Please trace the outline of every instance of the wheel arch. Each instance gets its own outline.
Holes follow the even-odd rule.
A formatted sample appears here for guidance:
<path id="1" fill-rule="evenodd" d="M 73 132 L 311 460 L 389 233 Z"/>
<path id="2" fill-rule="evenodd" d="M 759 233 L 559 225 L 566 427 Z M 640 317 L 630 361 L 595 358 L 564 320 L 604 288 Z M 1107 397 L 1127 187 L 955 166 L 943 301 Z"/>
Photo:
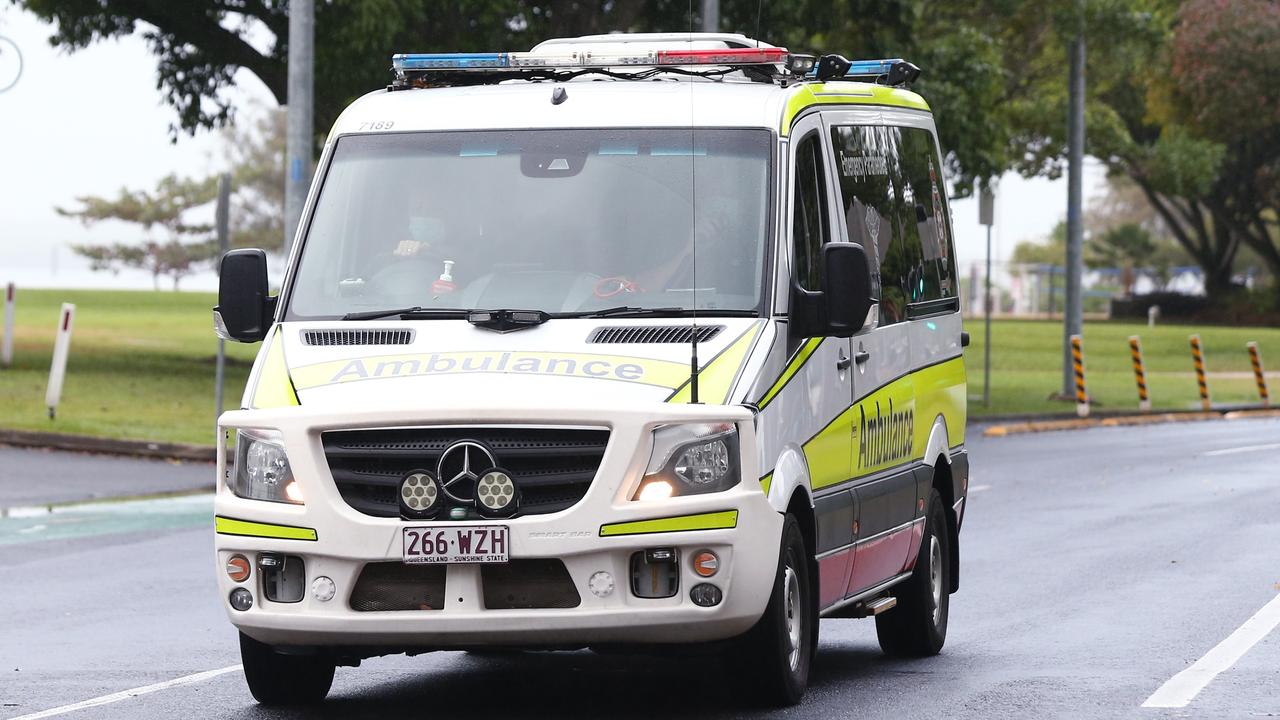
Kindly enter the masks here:
<path id="1" fill-rule="evenodd" d="M 955 508 L 956 494 L 949 451 L 950 445 L 946 419 L 940 414 L 935 417 L 930 431 L 923 459 L 924 463 L 933 468 L 931 482 L 932 487 L 937 490 L 943 502 L 950 545 L 949 559 L 950 571 L 950 592 L 954 593 L 958 590 L 960 573 L 959 552 L 959 523 Z"/>

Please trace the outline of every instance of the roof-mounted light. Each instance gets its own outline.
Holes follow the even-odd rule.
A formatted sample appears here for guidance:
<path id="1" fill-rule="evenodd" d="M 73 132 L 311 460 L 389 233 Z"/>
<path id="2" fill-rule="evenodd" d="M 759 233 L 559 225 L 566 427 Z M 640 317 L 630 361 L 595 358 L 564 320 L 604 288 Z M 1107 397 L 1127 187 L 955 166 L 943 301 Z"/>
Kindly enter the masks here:
<path id="1" fill-rule="evenodd" d="M 631 66 L 732 66 L 786 63 L 788 51 L 782 48 L 743 48 L 738 49 L 688 50 L 664 50 L 641 52 L 574 52 L 558 54 L 544 53 L 454 53 L 398 54 L 392 57 L 392 68 L 398 73 L 432 71 L 600 68 Z"/>
<path id="2" fill-rule="evenodd" d="M 850 61 L 838 55 L 825 55 L 818 59 L 807 75 L 821 80 L 842 79 L 854 79 L 867 80 L 893 86 L 902 86 L 909 85 L 917 79 L 920 74 L 919 68 L 900 58 Z"/>

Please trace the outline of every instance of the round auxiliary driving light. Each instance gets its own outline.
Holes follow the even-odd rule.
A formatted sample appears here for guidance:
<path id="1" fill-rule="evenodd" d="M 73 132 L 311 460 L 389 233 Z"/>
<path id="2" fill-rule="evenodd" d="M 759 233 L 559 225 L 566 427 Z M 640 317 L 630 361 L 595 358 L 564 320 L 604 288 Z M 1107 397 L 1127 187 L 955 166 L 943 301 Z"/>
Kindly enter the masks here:
<path id="1" fill-rule="evenodd" d="M 429 472 L 424 470 L 415 470 L 402 477 L 399 488 L 399 503 L 401 514 L 405 518 L 419 519 L 431 517 L 437 512 L 441 504 L 442 494 L 436 478 Z"/>
<path id="2" fill-rule="evenodd" d="M 705 578 L 714 576 L 717 572 L 719 568 L 719 564 L 718 557 L 712 552 L 708 550 L 704 550 L 695 554 L 692 559 L 692 565 L 694 572 L 700 576 Z"/>
<path id="3" fill-rule="evenodd" d="M 335 596 L 336 592 L 336 584 L 332 579 L 326 576 L 317 576 L 313 582 L 311 587 L 313 596 L 318 602 L 327 602 Z"/>
<path id="4" fill-rule="evenodd" d="M 693 587 L 690 591 L 690 598 L 694 604 L 703 607 L 712 607 L 719 604 L 722 601 L 723 595 L 722 591 L 716 586 L 708 583 L 701 583 Z"/>
<path id="5" fill-rule="evenodd" d="M 227 560 L 225 568 L 229 577 L 233 582 L 240 583 L 248 579 L 251 573 L 251 564 L 245 556 L 238 554 L 234 554 Z"/>
<path id="6" fill-rule="evenodd" d="M 245 611 L 251 608 L 253 604 L 253 597 L 249 590 L 243 587 L 239 587 L 230 592 L 229 601 L 234 610 L 241 611 Z"/>
<path id="7" fill-rule="evenodd" d="M 589 578 L 588 586 L 593 595 L 600 598 L 604 598 L 612 594 L 615 588 L 615 583 L 611 574 L 605 571 L 598 571 Z"/>
<path id="8" fill-rule="evenodd" d="M 475 489 L 476 506 L 478 511 L 485 515 L 492 516 L 506 516 L 511 514 L 515 511 L 518 501 L 518 489 L 509 473 L 499 468 L 492 468 L 484 473 L 476 482 Z"/>

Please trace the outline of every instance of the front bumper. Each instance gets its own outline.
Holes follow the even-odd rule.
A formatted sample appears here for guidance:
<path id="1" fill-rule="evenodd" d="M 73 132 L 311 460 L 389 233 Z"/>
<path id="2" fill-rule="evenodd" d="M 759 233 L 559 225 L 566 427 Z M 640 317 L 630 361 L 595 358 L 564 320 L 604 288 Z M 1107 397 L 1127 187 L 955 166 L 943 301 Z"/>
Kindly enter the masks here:
<path id="1" fill-rule="evenodd" d="M 247 535 L 216 534 L 218 588 L 232 623 L 251 637 L 273 645 L 374 648 L 388 651 L 489 645 L 554 646 L 613 643 L 672 643 L 723 639 L 746 632 L 764 612 L 775 578 L 782 519 L 753 479 L 758 477 L 753 419 L 747 409 L 722 406 L 656 405 L 647 407 L 433 408 L 428 422 L 416 411 L 362 408 L 358 415 L 301 408 L 228 412 L 220 420 L 221 428 L 274 428 L 283 432 L 292 470 L 307 502 L 301 506 L 241 499 L 219 483 L 214 512 L 223 519 L 314 529 L 315 540 L 254 536 L 251 525 L 238 527 Z M 443 609 L 369 612 L 353 610 L 348 599 L 365 564 L 401 560 L 403 526 L 445 524 L 450 521 L 407 522 L 364 515 L 349 507 L 335 488 L 319 438 L 327 430 L 425 425 L 540 425 L 608 427 L 612 435 L 595 480 L 581 502 L 561 512 L 492 522 L 510 528 L 510 558 L 556 558 L 563 562 L 582 601 L 571 609 L 494 610 L 485 608 L 480 565 L 451 565 L 447 568 Z M 739 429 L 743 482 L 729 491 L 653 502 L 629 501 L 649 458 L 651 429 L 666 423 L 735 421 Z M 233 583 L 222 569 L 230 555 L 241 552 L 253 561 L 263 551 L 301 556 L 306 564 L 306 591 L 300 603 L 266 602 L 258 568 L 245 583 Z M 653 547 L 674 547 L 680 552 L 679 589 L 672 598 L 649 599 L 632 596 L 629 584 L 631 554 Z M 736 511 L 734 527 L 602 535 L 602 525 Z M 710 580 L 697 577 L 687 559 L 706 548 L 720 557 L 720 570 Z M 714 607 L 698 607 L 689 598 L 690 587 L 708 581 L 721 589 L 724 600 Z M 336 582 L 337 595 L 325 603 L 311 597 L 310 582 L 322 574 Z M 615 591 L 599 598 L 588 588 L 588 579 L 599 570 L 613 575 Z M 233 611 L 226 599 L 234 588 L 244 586 L 253 591 L 254 603 L 247 611 Z M 220 463 L 219 478 L 226 478 L 230 468 Z"/>

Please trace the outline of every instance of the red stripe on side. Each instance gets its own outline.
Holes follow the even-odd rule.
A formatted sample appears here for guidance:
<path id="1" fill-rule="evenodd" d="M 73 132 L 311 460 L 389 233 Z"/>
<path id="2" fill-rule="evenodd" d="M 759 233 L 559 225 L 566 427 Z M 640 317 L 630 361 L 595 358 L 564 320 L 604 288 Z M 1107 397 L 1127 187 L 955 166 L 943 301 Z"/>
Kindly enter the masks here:
<path id="1" fill-rule="evenodd" d="M 820 586 L 820 601 L 819 606 L 824 608 L 844 597 L 853 560 L 853 549 L 851 548 L 833 554 L 819 560 Z"/>
<path id="2" fill-rule="evenodd" d="M 856 546 L 854 556 L 854 566 L 849 585 L 849 594 L 854 594 L 890 579 L 901 572 L 907 561 L 907 555 L 911 542 L 911 528 L 907 527 Z"/>
<path id="3" fill-rule="evenodd" d="M 910 543 L 906 563 L 902 571 L 908 571 L 913 570 L 917 559 L 919 550 L 922 540 L 924 528 L 924 518 L 921 518 L 914 522 L 910 529 Z"/>

